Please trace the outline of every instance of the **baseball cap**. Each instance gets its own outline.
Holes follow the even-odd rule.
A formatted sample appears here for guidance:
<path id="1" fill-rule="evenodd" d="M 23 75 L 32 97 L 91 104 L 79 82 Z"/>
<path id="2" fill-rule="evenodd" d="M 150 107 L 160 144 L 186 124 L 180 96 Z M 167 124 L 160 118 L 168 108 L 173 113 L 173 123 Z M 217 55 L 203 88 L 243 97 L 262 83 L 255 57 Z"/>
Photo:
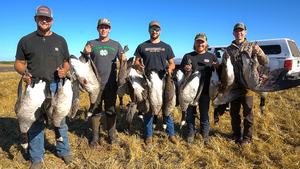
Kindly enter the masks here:
<path id="1" fill-rule="evenodd" d="M 207 42 L 207 36 L 203 33 L 198 33 L 195 38 L 195 40 L 201 40 L 205 42 L 206 40 Z"/>
<path id="2" fill-rule="evenodd" d="M 110 27 L 111 27 L 111 23 L 110 20 L 109 20 L 105 18 L 102 18 L 98 20 L 98 26 L 102 24 L 105 25 L 109 26 Z"/>
<path id="3" fill-rule="evenodd" d="M 238 23 L 234 26 L 234 30 L 240 28 L 244 30 L 246 30 L 246 27 L 244 23 Z"/>
<path id="4" fill-rule="evenodd" d="M 37 7 L 35 16 L 46 16 L 50 18 L 53 18 L 53 14 L 51 9 L 49 7 L 45 6 L 41 6 Z"/>
<path id="5" fill-rule="evenodd" d="M 156 25 L 157 26 L 160 28 L 160 23 L 158 21 L 154 20 L 149 23 L 149 28 L 152 26 Z"/>

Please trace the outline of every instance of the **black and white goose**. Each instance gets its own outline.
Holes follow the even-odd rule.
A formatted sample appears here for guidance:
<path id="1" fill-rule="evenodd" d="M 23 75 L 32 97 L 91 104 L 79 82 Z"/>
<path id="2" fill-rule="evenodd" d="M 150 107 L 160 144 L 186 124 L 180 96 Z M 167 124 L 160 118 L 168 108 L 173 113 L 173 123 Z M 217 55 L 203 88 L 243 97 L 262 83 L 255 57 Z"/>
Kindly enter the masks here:
<path id="1" fill-rule="evenodd" d="M 144 75 L 144 72 L 138 73 L 134 68 L 130 68 L 130 72 L 124 84 L 121 85 L 118 89 L 117 94 L 120 96 L 127 94 L 131 97 L 131 102 L 127 105 L 128 109 L 126 119 L 128 129 L 130 128 L 133 118 L 133 117 L 137 109 L 139 112 L 139 119 L 140 117 L 143 121 L 143 117 L 142 114 L 149 112 L 150 108 L 150 106 L 148 96 L 148 85 Z"/>
<path id="2" fill-rule="evenodd" d="M 90 102 L 90 107 L 87 114 L 86 119 L 93 115 L 92 114 L 95 108 L 95 103 L 97 99 L 100 89 L 101 80 L 96 67 L 93 62 L 90 56 L 86 56 L 83 52 L 81 56 L 80 56 L 79 60 L 73 55 L 69 56 L 70 69 L 72 76 L 76 76 L 79 82 L 81 87 L 86 90 L 89 94 Z"/>
<path id="3" fill-rule="evenodd" d="M 56 140 L 63 143 L 63 139 L 59 131 L 59 127 L 61 123 L 63 118 L 65 118 L 69 113 L 71 120 L 75 116 L 78 109 L 79 101 L 79 82 L 76 80 L 74 80 L 73 87 L 72 89 L 71 81 L 70 79 L 66 77 L 67 78 L 62 78 L 60 79 L 60 83 L 56 94 L 55 95 L 51 92 L 50 87 L 50 83 L 52 82 L 47 82 L 46 87 L 46 98 L 42 105 L 42 112 L 46 114 L 49 125 L 53 123 L 55 132 Z"/>
<path id="4" fill-rule="evenodd" d="M 163 80 L 164 75 L 160 73 L 159 72 L 157 69 L 153 69 L 149 70 L 146 70 L 145 73 L 147 78 L 147 82 L 149 90 L 149 98 L 150 106 L 152 111 L 153 117 L 153 124 L 152 128 L 154 129 L 156 126 L 157 122 L 157 118 L 158 114 L 162 108 L 163 102 L 163 94 L 164 84 Z"/>
<path id="5" fill-rule="evenodd" d="M 15 105 L 15 112 L 18 118 L 21 134 L 21 145 L 25 150 L 27 153 L 28 143 L 28 137 L 27 133 L 30 128 L 32 125 L 36 120 L 43 121 L 44 117 L 41 111 L 41 105 L 45 98 L 45 93 L 44 93 L 46 82 L 38 78 L 32 78 L 31 80 L 31 84 L 27 85 L 26 86 L 24 91 L 22 91 L 23 77 L 22 77 L 19 83 L 18 88 L 18 97 L 17 101 Z M 28 70 L 26 69 L 24 73 L 27 77 L 28 75 Z"/>
<path id="6" fill-rule="evenodd" d="M 186 122 L 185 120 L 186 116 L 186 112 L 189 105 L 194 106 L 198 106 L 198 101 L 202 92 L 202 91 L 204 84 L 205 72 L 203 71 L 199 71 L 199 67 L 197 67 L 194 71 L 190 71 L 185 74 L 179 69 L 176 73 L 176 80 L 178 88 L 178 98 L 182 113 L 181 123 L 180 130 L 182 127 Z M 194 114 L 195 117 L 198 114 Z"/>

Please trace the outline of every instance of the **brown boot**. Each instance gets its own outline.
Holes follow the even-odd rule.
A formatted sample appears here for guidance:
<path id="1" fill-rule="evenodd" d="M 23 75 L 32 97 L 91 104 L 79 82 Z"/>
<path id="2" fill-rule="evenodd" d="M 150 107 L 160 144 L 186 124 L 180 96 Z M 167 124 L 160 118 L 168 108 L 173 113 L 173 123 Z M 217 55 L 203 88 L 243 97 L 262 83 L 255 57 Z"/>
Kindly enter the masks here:
<path id="1" fill-rule="evenodd" d="M 152 137 L 147 137 L 145 140 L 145 144 L 148 146 L 152 145 Z"/>
<path id="2" fill-rule="evenodd" d="M 109 141 L 110 143 L 114 142 L 115 144 L 119 144 L 118 139 L 117 141 L 115 132 L 116 128 L 116 116 L 107 116 L 106 123 L 107 121 L 107 125 L 108 135 Z"/>
<path id="3" fill-rule="evenodd" d="M 91 149 L 92 148 L 95 148 L 98 144 L 99 146 L 99 135 L 100 123 L 101 117 L 92 117 L 92 132 L 93 138 L 90 144 Z"/>
<path id="4" fill-rule="evenodd" d="M 169 139 L 173 144 L 178 144 L 178 142 L 175 136 L 170 136 Z"/>

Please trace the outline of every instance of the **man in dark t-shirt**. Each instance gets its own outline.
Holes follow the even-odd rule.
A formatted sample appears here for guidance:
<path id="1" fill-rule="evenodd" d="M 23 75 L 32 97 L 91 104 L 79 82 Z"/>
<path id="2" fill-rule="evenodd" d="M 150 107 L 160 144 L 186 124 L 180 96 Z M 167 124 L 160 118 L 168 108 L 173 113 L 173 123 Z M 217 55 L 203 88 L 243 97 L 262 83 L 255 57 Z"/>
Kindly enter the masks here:
<path id="1" fill-rule="evenodd" d="M 175 67 L 173 59 L 175 57 L 171 46 L 165 43 L 158 38 L 161 32 L 160 22 L 154 20 L 150 22 L 149 26 L 150 40 L 146 41 L 138 46 L 134 54 L 136 57 L 134 65 L 140 71 L 146 70 L 150 70 L 156 68 L 160 72 L 166 71 L 170 74 Z M 144 115 L 145 133 L 146 138 L 145 141 L 146 145 L 152 145 L 152 137 L 153 133 L 152 129 L 153 119 L 152 112 L 150 111 Z M 174 129 L 174 123 L 171 114 L 166 118 L 167 125 L 167 129 L 166 131 L 169 136 L 169 140 L 176 145 L 178 142 L 175 136 Z M 166 70 L 166 60 L 170 63 L 169 69 Z M 144 65 L 144 67 L 141 63 L 141 59 Z"/>
<path id="2" fill-rule="evenodd" d="M 198 103 L 199 103 L 200 121 L 200 132 L 204 139 L 204 143 L 207 144 L 209 140 L 208 138 L 209 130 L 209 117 L 208 115 L 210 99 L 209 96 L 209 91 L 210 79 L 212 75 L 212 71 L 217 68 L 219 64 L 217 58 L 214 54 L 207 52 L 208 48 L 207 39 L 206 35 L 204 33 L 200 33 L 196 35 L 194 42 L 194 51 L 186 54 L 184 56 L 181 63 L 181 67 L 185 72 L 189 71 L 194 70 L 198 67 L 201 68 L 198 70 L 204 70 L 205 72 L 204 86 L 200 97 Z M 193 143 L 195 135 L 195 116 L 193 115 L 196 111 L 196 106 L 189 106 L 187 110 L 187 116 L 186 118 L 188 135 L 187 138 L 187 142 Z M 193 61 L 189 64 L 189 60 Z"/>
<path id="3" fill-rule="evenodd" d="M 51 31 L 50 29 L 53 23 L 52 10 L 46 6 L 39 6 L 36 11 L 35 20 L 37 24 L 37 31 L 31 33 L 21 38 L 18 44 L 15 58 L 16 58 L 14 66 L 16 71 L 23 76 L 23 81 L 30 85 L 32 78 L 45 78 L 53 82 L 50 85 L 50 90 L 55 94 L 60 83 L 59 78 L 63 78 L 69 69 L 69 64 L 67 60 L 69 56 L 68 46 L 64 38 Z M 44 121 L 41 122 L 37 120 L 32 125 L 28 132 L 29 134 L 29 152 L 32 163 L 31 168 L 43 168 L 41 166 L 44 156 Z M 66 123 L 66 118 L 64 118 L 59 127 L 60 134 L 63 137 L 64 143 L 57 141 L 56 146 L 58 156 L 62 157 L 66 164 L 70 163 L 75 159 L 70 154 L 69 139 L 67 134 L 68 130 L 68 127 Z M 24 72 L 26 68 L 26 61 L 29 76 L 25 76 Z M 60 65 L 62 65 L 62 69 L 59 69 Z"/>
<path id="4" fill-rule="evenodd" d="M 117 93 L 116 95 L 117 87 L 116 76 L 117 70 L 116 63 L 116 59 L 122 60 L 126 60 L 126 56 L 123 52 L 123 50 L 119 42 L 113 40 L 109 38 L 109 34 L 111 30 L 111 23 L 107 18 L 103 18 L 98 20 L 97 29 L 99 33 L 99 38 L 88 42 L 85 47 L 84 52 L 86 55 L 90 55 L 97 68 L 98 73 L 101 79 L 101 85 L 99 94 L 97 100 L 95 104 L 97 106 L 93 112 L 92 121 L 92 128 L 93 138 L 90 144 L 91 147 L 97 146 L 99 143 L 99 131 L 100 123 L 102 108 L 102 103 L 104 100 L 104 105 L 106 117 L 106 123 L 110 142 L 114 142 L 117 144 L 119 144 L 115 134 L 116 122 L 116 115 L 115 108 Z"/>

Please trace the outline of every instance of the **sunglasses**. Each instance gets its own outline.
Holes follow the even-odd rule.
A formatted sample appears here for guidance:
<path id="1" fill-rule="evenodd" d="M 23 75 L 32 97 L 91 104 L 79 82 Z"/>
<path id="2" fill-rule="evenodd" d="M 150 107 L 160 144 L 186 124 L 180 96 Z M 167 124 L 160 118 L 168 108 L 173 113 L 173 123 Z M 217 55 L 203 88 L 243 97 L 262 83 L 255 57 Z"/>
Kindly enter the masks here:
<path id="1" fill-rule="evenodd" d="M 149 31 L 152 32 L 156 31 L 156 32 L 160 31 L 160 28 L 150 28 Z"/>

